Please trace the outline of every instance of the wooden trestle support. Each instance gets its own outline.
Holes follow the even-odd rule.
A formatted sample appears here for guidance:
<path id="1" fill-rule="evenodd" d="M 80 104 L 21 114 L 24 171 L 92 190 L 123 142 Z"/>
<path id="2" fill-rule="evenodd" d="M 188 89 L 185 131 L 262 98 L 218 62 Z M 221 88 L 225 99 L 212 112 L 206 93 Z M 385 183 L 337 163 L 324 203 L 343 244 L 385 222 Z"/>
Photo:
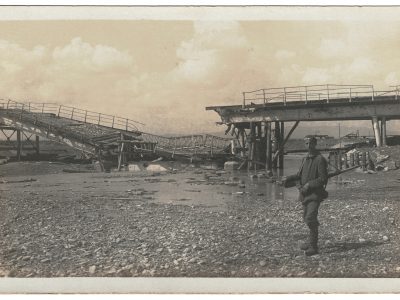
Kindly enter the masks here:
<path id="1" fill-rule="evenodd" d="M 250 122 L 246 124 L 235 124 L 232 133 L 236 135 L 236 141 L 235 145 L 238 145 L 234 151 L 237 155 L 243 159 L 243 163 L 238 167 L 240 169 L 247 164 L 247 170 L 260 170 L 264 169 L 267 173 L 271 174 L 273 170 L 282 169 L 284 168 L 284 148 L 286 143 L 300 122 L 296 121 L 285 138 L 285 122 L 275 121 L 263 121 L 261 122 Z"/>

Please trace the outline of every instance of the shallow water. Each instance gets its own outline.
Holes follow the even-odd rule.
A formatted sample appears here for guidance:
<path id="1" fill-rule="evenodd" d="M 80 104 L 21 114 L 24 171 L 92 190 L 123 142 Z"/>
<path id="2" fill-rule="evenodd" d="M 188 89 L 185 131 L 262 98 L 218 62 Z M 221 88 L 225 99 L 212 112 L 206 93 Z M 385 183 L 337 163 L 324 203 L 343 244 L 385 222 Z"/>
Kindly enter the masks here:
<path id="1" fill-rule="evenodd" d="M 262 170 L 254 171 L 227 171 L 184 166 L 177 164 L 172 166 L 177 169 L 176 173 L 152 173 L 148 172 L 82 173 L 71 174 L 65 173 L 36 175 L 37 182 L 25 182 L 1 185 L 0 190 L 18 190 L 51 198 L 65 197 L 73 201 L 78 197 L 84 197 L 94 201 L 133 201 L 139 204 L 144 202 L 207 207 L 211 210 L 226 210 L 233 204 L 243 201 L 249 204 L 262 202 L 271 203 L 282 201 L 296 201 L 298 194 L 297 188 L 286 188 L 270 182 L 269 178 L 256 176 L 266 171 Z M 285 159 L 285 169 L 278 172 L 275 176 L 289 175 L 297 172 L 303 155 L 287 155 Z M 327 188 L 334 188 L 336 184 L 332 183 Z M 28 167 L 22 164 L 18 166 L 23 169 Z M 27 176 L 17 176 L 22 178 Z"/>

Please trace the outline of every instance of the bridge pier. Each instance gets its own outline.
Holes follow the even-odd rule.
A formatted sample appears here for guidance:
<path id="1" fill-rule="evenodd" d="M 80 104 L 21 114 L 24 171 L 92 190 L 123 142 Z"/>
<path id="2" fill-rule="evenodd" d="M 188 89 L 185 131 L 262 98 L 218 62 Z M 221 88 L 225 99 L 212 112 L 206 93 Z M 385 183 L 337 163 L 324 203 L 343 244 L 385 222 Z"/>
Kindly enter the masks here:
<path id="1" fill-rule="evenodd" d="M 376 142 L 376 145 L 377 147 L 381 147 L 382 143 L 381 142 L 381 133 L 379 124 L 379 120 L 377 116 L 373 116 L 372 118 L 372 122 L 374 134 Z"/>
<path id="2" fill-rule="evenodd" d="M 381 120 L 381 132 L 382 146 L 387 146 L 387 141 L 386 124 L 386 117 L 382 117 Z"/>

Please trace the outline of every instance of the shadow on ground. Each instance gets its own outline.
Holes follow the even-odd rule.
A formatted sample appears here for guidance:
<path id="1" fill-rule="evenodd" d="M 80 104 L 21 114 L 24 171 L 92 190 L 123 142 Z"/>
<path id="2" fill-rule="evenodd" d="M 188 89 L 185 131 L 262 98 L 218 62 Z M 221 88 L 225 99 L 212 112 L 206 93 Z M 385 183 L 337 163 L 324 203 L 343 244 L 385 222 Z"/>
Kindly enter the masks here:
<path id="1" fill-rule="evenodd" d="M 368 241 L 364 241 L 366 242 L 339 242 L 326 246 L 326 248 L 324 252 L 328 253 L 343 252 L 349 251 L 352 250 L 356 250 L 362 248 L 375 247 L 384 244 L 384 242 Z"/>

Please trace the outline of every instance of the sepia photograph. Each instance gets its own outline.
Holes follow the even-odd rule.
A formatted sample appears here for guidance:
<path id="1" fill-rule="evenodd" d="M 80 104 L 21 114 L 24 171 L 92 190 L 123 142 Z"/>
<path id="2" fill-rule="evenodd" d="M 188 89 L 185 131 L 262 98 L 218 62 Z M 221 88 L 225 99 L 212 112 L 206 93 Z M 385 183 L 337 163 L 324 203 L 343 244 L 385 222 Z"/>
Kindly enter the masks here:
<path id="1" fill-rule="evenodd" d="M 0 293 L 40 292 L 237 293 L 272 293 L 399 292 L 400 254 L 400 6 L 7 6 L 0 6 Z"/>

